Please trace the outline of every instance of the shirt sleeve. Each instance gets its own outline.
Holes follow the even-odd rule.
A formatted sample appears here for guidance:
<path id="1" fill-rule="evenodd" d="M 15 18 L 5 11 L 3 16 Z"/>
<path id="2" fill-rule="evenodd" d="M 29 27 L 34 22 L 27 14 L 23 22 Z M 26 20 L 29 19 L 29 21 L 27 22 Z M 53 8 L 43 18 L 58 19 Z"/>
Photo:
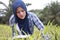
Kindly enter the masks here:
<path id="1" fill-rule="evenodd" d="M 18 23 L 16 23 L 16 30 L 18 31 L 19 35 L 21 35 L 21 31 L 18 26 Z"/>
<path id="2" fill-rule="evenodd" d="M 9 22 L 10 26 L 14 26 L 15 21 L 14 14 L 12 15 L 11 16 L 9 20 Z"/>
<path id="3" fill-rule="evenodd" d="M 36 14 L 33 14 L 33 21 L 37 28 L 42 31 L 44 30 L 44 25 L 43 24 L 39 19 Z"/>

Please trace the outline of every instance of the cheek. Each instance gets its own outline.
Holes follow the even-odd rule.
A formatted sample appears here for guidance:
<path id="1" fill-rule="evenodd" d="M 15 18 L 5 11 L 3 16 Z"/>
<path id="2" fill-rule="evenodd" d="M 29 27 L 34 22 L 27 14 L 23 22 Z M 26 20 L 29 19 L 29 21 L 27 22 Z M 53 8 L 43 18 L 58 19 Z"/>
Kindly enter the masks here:
<path id="1" fill-rule="evenodd" d="M 17 17 L 20 17 L 19 13 L 18 15 L 17 13 Z"/>
<path id="2" fill-rule="evenodd" d="M 26 14 L 26 12 L 24 15 L 25 18 Z"/>
<path id="3" fill-rule="evenodd" d="M 24 15 L 26 15 L 26 12 L 24 10 Z"/>

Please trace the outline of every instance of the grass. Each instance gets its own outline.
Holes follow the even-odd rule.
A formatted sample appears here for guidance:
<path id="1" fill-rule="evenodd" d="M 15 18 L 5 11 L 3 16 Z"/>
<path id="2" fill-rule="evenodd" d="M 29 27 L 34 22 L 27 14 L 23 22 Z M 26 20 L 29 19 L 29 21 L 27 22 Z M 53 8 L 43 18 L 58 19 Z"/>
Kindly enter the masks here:
<path id="1" fill-rule="evenodd" d="M 49 24 L 45 25 L 44 33 L 45 35 L 48 31 L 49 37 L 50 35 L 50 40 L 60 40 L 60 27 L 55 25 L 52 25 L 52 23 L 47 23 Z M 8 25 L 6 25 L 0 24 L 0 40 L 12 40 L 12 31 L 10 26 Z M 34 39 L 38 40 L 42 40 L 41 37 L 41 35 L 38 29 L 35 27 L 34 30 L 33 36 L 32 34 L 31 37 L 27 38 L 27 40 L 34 40 Z M 21 39 L 17 39 L 15 40 L 19 40 Z M 20 40 L 25 40 L 23 39 L 22 39 Z"/>
<path id="2" fill-rule="evenodd" d="M 4 25 L 0 24 L 0 40 L 9 40 L 7 38 L 11 37 L 11 32 L 12 34 L 11 29 L 8 25 Z"/>

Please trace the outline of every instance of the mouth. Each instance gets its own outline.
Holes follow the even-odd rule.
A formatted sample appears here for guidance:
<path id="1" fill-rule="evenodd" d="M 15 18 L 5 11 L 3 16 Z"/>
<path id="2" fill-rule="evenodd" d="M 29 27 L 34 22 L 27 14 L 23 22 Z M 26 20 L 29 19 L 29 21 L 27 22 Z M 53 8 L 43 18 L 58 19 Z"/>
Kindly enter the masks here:
<path id="1" fill-rule="evenodd" d="M 20 15 L 20 17 L 25 17 L 22 15 Z"/>

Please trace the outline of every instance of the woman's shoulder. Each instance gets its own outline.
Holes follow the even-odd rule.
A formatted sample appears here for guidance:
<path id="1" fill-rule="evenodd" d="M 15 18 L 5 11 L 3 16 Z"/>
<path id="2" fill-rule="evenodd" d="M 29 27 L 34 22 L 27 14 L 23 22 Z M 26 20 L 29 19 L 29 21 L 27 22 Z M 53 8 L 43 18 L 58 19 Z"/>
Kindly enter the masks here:
<path id="1" fill-rule="evenodd" d="M 33 12 L 28 12 L 28 16 L 30 17 L 34 17 L 36 14 Z"/>

